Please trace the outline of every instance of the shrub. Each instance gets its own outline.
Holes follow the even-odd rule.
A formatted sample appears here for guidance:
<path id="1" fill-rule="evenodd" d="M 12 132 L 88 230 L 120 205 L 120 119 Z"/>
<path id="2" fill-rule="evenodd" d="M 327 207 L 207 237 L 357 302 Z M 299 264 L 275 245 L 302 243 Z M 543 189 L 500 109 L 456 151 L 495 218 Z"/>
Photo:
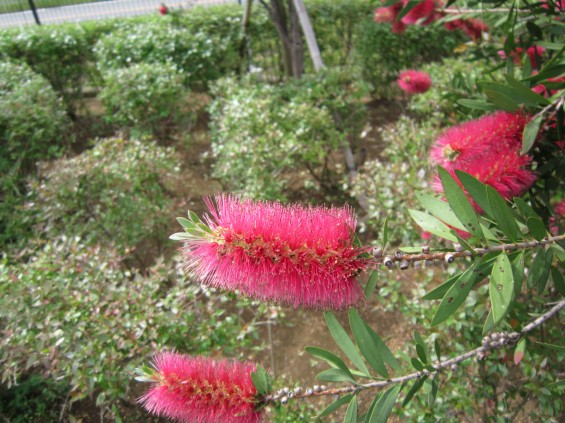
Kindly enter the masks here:
<path id="1" fill-rule="evenodd" d="M 32 71 L 28 66 L 0 61 L 0 144 L 2 148 L 0 159 L 0 243 L 3 247 L 16 242 L 26 235 L 24 216 L 21 209 L 25 194 L 24 177 L 34 169 L 36 161 L 56 157 L 64 151 L 67 139 L 64 132 L 68 124 L 62 104 L 46 79 Z"/>
<path id="2" fill-rule="evenodd" d="M 367 198 L 369 209 L 364 222 L 367 227 L 378 232 L 382 229 L 385 219 L 398 224 L 403 224 L 401 230 L 392 232 L 389 236 L 389 242 L 393 245 L 412 245 L 421 241 L 421 231 L 414 226 L 409 224 L 412 220 L 408 212 L 408 208 L 415 208 L 418 204 L 415 194 L 415 190 L 428 188 L 431 175 L 428 154 L 429 147 L 440 130 L 429 122 L 416 123 L 407 116 L 402 116 L 395 124 L 381 129 L 380 134 L 385 147 L 381 154 L 381 158 L 367 161 L 359 170 L 359 174 L 350 187 L 352 195 L 364 194 Z M 395 176 L 402 174 L 402 178 Z"/>
<path id="3" fill-rule="evenodd" d="M 185 77 L 185 84 L 202 83 L 206 86 L 209 81 L 216 79 L 229 71 L 238 69 L 238 61 L 234 62 L 234 58 L 238 51 L 237 38 L 234 31 L 216 34 L 197 27 L 175 25 L 168 17 L 157 21 L 148 21 L 120 26 L 114 31 L 100 38 L 95 47 L 95 51 L 98 68 L 103 72 L 112 68 L 120 68 L 140 63 L 151 64 L 159 63 L 166 64 L 173 64 Z M 225 25 L 239 29 L 227 16 Z"/>
<path id="4" fill-rule="evenodd" d="M 110 123 L 114 123 L 126 128 L 131 128 L 136 132 L 153 134 L 159 138 L 168 138 L 170 130 L 172 125 L 178 125 L 188 120 L 187 99 L 188 90 L 183 87 L 181 74 L 174 65 L 157 63 L 142 63 L 125 68 L 110 69 L 104 73 L 105 84 L 99 96 L 105 108 L 106 118 Z"/>
<path id="5" fill-rule="evenodd" d="M 28 26 L 17 29 L 0 31 L 0 58 L 8 58 L 26 63 L 36 72 L 40 74 L 50 82 L 53 88 L 64 100 L 70 112 L 76 108 L 76 103 L 82 96 L 83 85 L 92 74 L 92 52 L 84 31 L 79 25 L 58 25 L 56 26 Z"/>
<path id="6" fill-rule="evenodd" d="M 435 27 L 409 26 L 403 34 L 392 33 L 389 24 L 377 24 L 369 18 L 360 22 L 357 28 L 355 48 L 356 52 L 356 61 L 362 69 L 363 77 L 374 86 L 375 95 L 385 97 L 390 96 L 395 92 L 391 90 L 390 83 L 395 80 L 401 70 L 418 68 L 421 64 L 432 61 L 436 61 L 453 54 L 454 49 L 463 39 L 461 34 L 447 31 L 442 27 Z"/>
<path id="7" fill-rule="evenodd" d="M 333 181 L 330 153 L 338 148 L 347 134 L 352 133 L 359 127 L 363 116 L 363 106 L 358 103 L 362 88 L 354 84 L 345 85 L 344 75 L 322 74 L 277 87 L 264 84 L 253 85 L 248 83 L 237 84 L 232 80 L 226 80 L 215 87 L 216 99 L 211 106 L 212 124 L 212 148 L 215 159 L 214 174 L 228 184 L 230 188 L 253 198 L 274 199 L 286 198 L 291 183 L 299 175 L 306 186 L 314 186 L 332 189 Z M 334 121 L 333 115 L 344 117 L 338 126 Z"/>
<path id="8" fill-rule="evenodd" d="M 41 171 L 40 180 L 31 186 L 33 201 L 28 204 L 28 209 L 37 215 L 39 229 L 48 237 L 62 235 L 83 237 L 85 243 L 111 243 L 116 245 L 121 252 L 139 245 L 142 241 L 153 240 L 159 246 L 165 233 L 166 211 L 171 204 L 171 197 L 167 187 L 177 170 L 175 166 L 176 159 L 172 149 L 157 146 L 154 142 L 112 138 L 97 141 L 95 147 L 71 159 L 63 159 L 51 164 L 45 164 Z"/>
<path id="9" fill-rule="evenodd" d="M 2 382 L 11 385 L 22 375 L 31 370 L 51 379 L 68 382 L 71 388 L 70 403 L 93 394 L 102 413 L 119 399 L 129 400 L 128 395 L 133 369 L 148 359 L 154 349 L 168 348 L 198 354 L 208 354 L 222 351 L 227 354 L 236 355 L 234 347 L 239 351 L 249 345 L 255 333 L 253 321 L 241 326 L 238 315 L 225 312 L 221 304 L 227 301 L 225 295 L 208 302 L 207 294 L 178 275 L 173 266 L 164 266 L 160 261 L 143 275 L 119 269 L 117 253 L 107 246 L 96 245 L 88 246 L 78 238 L 52 238 L 33 254 L 29 262 L 7 266 L 0 264 L 0 314 L 3 335 L 0 339 L 0 365 L 2 369 Z"/>

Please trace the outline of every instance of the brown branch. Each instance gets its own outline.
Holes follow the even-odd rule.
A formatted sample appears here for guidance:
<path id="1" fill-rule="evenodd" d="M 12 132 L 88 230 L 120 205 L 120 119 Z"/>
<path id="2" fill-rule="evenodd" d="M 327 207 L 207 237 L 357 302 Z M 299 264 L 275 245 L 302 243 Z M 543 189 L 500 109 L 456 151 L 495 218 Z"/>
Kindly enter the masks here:
<path id="1" fill-rule="evenodd" d="M 399 250 L 393 255 L 387 255 L 383 257 L 378 257 L 383 253 L 375 253 L 375 259 L 372 264 L 379 265 L 383 264 L 390 268 L 394 268 L 395 262 L 401 262 L 401 267 L 403 269 L 402 262 L 411 263 L 422 261 L 444 261 L 450 263 L 456 259 L 475 256 L 482 256 L 489 253 L 504 251 L 514 251 L 538 247 L 542 247 L 548 244 L 554 243 L 565 240 L 565 233 L 557 236 L 547 237 L 540 241 L 536 240 L 509 244 L 504 244 L 483 248 L 474 248 L 471 252 L 470 250 L 456 251 L 446 251 L 431 253 L 426 251 L 429 247 L 422 247 L 423 252 L 409 254 L 403 253 Z"/>
<path id="2" fill-rule="evenodd" d="M 437 362 L 432 364 L 433 370 L 425 370 L 398 377 L 385 380 L 381 380 L 359 385 L 352 385 L 340 388 L 329 389 L 324 386 L 315 386 L 311 388 L 304 389 L 299 387 L 292 390 L 288 388 L 284 388 L 270 395 L 266 396 L 263 400 L 267 403 L 274 403 L 278 401 L 284 404 L 290 399 L 332 395 L 355 394 L 363 390 L 375 388 L 382 388 L 394 384 L 403 383 L 439 372 L 448 369 L 455 369 L 459 363 L 475 356 L 480 359 L 484 358 L 488 352 L 499 349 L 507 345 L 513 345 L 527 333 L 538 327 L 556 315 L 559 311 L 565 307 L 565 300 L 561 300 L 550 309 L 524 327 L 520 332 L 496 332 L 484 337 L 481 346 L 473 350 L 457 356 L 446 361 Z"/>

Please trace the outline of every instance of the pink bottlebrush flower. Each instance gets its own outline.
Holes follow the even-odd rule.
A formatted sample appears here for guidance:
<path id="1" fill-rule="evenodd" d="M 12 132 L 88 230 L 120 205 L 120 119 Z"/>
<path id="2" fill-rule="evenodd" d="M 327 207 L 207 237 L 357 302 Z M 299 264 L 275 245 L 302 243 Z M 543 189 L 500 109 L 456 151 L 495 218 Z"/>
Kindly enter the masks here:
<path id="1" fill-rule="evenodd" d="M 418 4 L 405 15 L 400 20 L 405 24 L 415 24 L 421 21 L 427 21 L 434 16 L 436 5 L 434 0 L 424 0 Z M 404 7 L 409 1 L 404 1 L 402 7 Z"/>
<path id="2" fill-rule="evenodd" d="M 215 360 L 203 357 L 193 357 L 172 352 L 163 352 L 154 358 L 154 373 L 150 375 L 150 379 L 154 384 L 138 401 L 151 413 L 183 423 L 213 423 L 217 422 L 236 423 L 257 423 L 261 421 L 261 413 L 258 409 L 261 402 L 251 378 L 251 373 L 257 370 L 254 363 L 246 363 L 224 360 Z"/>
<path id="3" fill-rule="evenodd" d="M 521 62 L 521 58 L 523 51 L 524 50 L 520 47 L 516 47 L 513 51 L 510 52 L 510 57 L 511 57 L 514 64 L 520 64 Z M 506 60 L 507 56 L 504 50 L 499 50 L 498 53 L 501 59 Z"/>
<path id="4" fill-rule="evenodd" d="M 523 130 L 529 119 L 526 115 L 504 112 L 496 112 L 476 120 L 470 121 L 453 127 L 444 132 L 431 148 L 430 155 L 432 162 L 445 168 L 455 178 L 455 170 L 462 170 L 472 175 L 482 182 L 493 187 L 506 199 L 521 195 L 536 181 L 536 174 L 527 168 L 531 164 L 532 157 L 520 153 L 521 143 Z M 436 191 L 441 192 L 443 188 L 437 176 L 433 184 Z M 475 208 L 479 210 L 478 206 L 474 204 Z"/>
<path id="5" fill-rule="evenodd" d="M 425 93 L 430 87 L 432 82 L 430 77 L 427 73 L 419 71 L 413 70 L 407 70 L 400 73 L 397 82 L 400 88 L 404 91 L 410 94 Z"/>
<path id="6" fill-rule="evenodd" d="M 164 15 L 168 14 L 169 11 L 166 5 L 165 4 L 161 4 L 158 9 L 158 11 L 160 15 Z"/>
<path id="7" fill-rule="evenodd" d="M 234 291 L 259 300 L 309 308 L 328 309 L 342 309 L 357 303 L 363 296 L 355 277 L 367 268 L 368 260 L 364 254 L 369 249 L 353 246 L 356 219 L 352 209 L 348 207 L 339 208 L 307 207 L 298 205 L 286 206 L 276 202 L 256 202 L 230 195 L 218 194 L 213 202 L 211 198 L 205 199 L 211 214 L 206 220 L 213 234 L 205 238 L 187 241 L 183 249 L 186 271 L 208 286 Z"/>
<path id="8" fill-rule="evenodd" d="M 563 199 L 557 203 L 554 207 L 554 210 L 555 214 L 561 217 L 565 217 L 565 199 Z"/>
<path id="9" fill-rule="evenodd" d="M 536 93 L 544 96 L 547 97 L 551 96 L 555 94 L 560 90 L 556 89 L 549 89 L 543 84 L 538 84 L 532 88 L 532 91 L 536 92 Z M 546 83 L 553 84 L 562 84 L 565 80 L 565 76 L 561 77 L 557 77 L 547 79 Z"/>
<path id="10" fill-rule="evenodd" d="M 392 24 L 392 32 L 395 33 L 404 33 L 406 29 L 406 24 L 400 21 L 394 21 Z"/>

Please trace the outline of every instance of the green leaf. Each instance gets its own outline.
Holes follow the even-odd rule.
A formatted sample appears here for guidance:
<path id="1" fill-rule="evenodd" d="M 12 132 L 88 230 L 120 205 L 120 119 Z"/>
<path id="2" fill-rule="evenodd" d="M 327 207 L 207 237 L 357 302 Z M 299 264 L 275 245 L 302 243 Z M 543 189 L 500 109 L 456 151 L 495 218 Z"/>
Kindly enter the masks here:
<path id="1" fill-rule="evenodd" d="M 318 416 L 318 418 L 324 417 L 330 414 L 336 410 L 343 405 L 349 402 L 354 396 L 353 394 L 348 394 L 342 397 L 341 397 L 331 404 L 323 411 Z"/>
<path id="2" fill-rule="evenodd" d="M 418 371 L 422 371 L 424 370 L 424 366 L 421 361 L 414 357 L 413 356 L 410 360 L 413 367 Z"/>
<path id="3" fill-rule="evenodd" d="M 495 326 L 494 318 L 493 317 L 493 313 L 492 309 L 490 309 L 486 319 L 483 328 L 482 333 L 483 337 L 485 335 L 492 330 Z"/>
<path id="4" fill-rule="evenodd" d="M 504 74 L 505 78 L 516 96 L 521 99 L 520 102 L 525 105 L 533 107 L 540 106 L 545 106 L 551 103 L 550 101 L 544 97 L 534 92 L 530 88 L 514 78 L 508 74 Z"/>
<path id="5" fill-rule="evenodd" d="M 500 229 L 512 242 L 516 242 L 522 238 L 519 228 L 510 208 L 507 203 L 494 188 L 487 186 L 487 194 L 494 218 Z"/>
<path id="6" fill-rule="evenodd" d="M 551 249 L 553 254 L 556 258 L 558 260 L 561 262 L 565 262 L 565 249 L 563 249 L 560 245 L 556 244 L 552 244 L 549 248 Z"/>
<path id="7" fill-rule="evenodd" d="M 543 116 L 544 115 L 540 114 L 526 124 L 523 131 L 522 148 L 522 153 L 524 154 L 528 153 L 533 146 L 539 131 L 542 121 Z"/>
<path id="8" fill-rule="evenodd" d="M 494 111 L 498 108 L 491 103 L 487 102 L 483 100 L 467 99 L 458 99 L 457 103 L 467 108 L 488 111 Z"/>
<path id="9" fill-rule="evenodd" d="M 438 167 L 439 176 L 443 186 L 445 195 L 453 211 L 457 217 L 463 224 L 468 232 L 480 239 L 485 239 L 480 226 L 477 215 L 464 192 L 452 176 L 443 167 Z"/>
<path id="10" fill-rule="evenodd" d="M 518 209 L 525 219 L 530 218 L 534 218 L 542 220 L 541 219 L 541 218 L 527 202 L 523 199 L 519 197 L 515 197 L 513 200 L 514 204 L 518 207 Z"/>
<path id="11" fill-rule="evenodd" d="M 193 235 L 192 237 L 191 234 L 184 232 L 180 232 L 182 233 L 175 233 L 169 236 L 169 239 L 177 241 L 181 241 L 191 239 L 193 239 Z"/>
<path id="12" fill-rule="evenodd" d="M 367 361 L 373 368 L 376 371 L 382 376 L 388 378 L 388 372 L 385 365 L 384 360 L 378 353 L 374 347 L 371 336 L 367 330 L 366 326 L 356 311 L 357 310 L 351 309 L 349 315 L 351 328 L 358 346 L 361 352 Z"/>
<path id="13" fill-rule="evenodd" d="M 443 222 L 455 228 L 462 230 L 466 230 L 465 227 L 457 217 L 448 203 L 438 198 L 424 192 L 420 191 L 416 192 L 416 196 L 421 205 L 431 214 Z"/>
<path id="14" fill-rule="evenodd" d="M 188 216 L 190 220 L 191 221 L 195 224 L 203 224 L 203 223 L 197 215 L 193 212 L 189 210 L 188 211 Z"/>
<path id="15" fill-rule="evenodd" d="M 420 4 L 423 0 L 410 0 L 402 9 L 398 14 L 395 21 L 399 21 L 415 7 Z"/>
<path id="16" fill-rule="evenodd" d="M 513 299 L 515 299 L 520 295 L 522 288 L 524 277 L 524 251 L 520 251 L 512 261 L 512 270 L 514 281 L 514 288 Z"/>
<path id="17" fill-rule="evenodd" d="M 547 235 L 547 231 L 544 224 L 542 220 L 538 218 L 531 218 L 531 217 L 527 219 L 526 224 L 529 230 L 532 235 L 536 240 L 540 241 Z"/>
<path id="18" fill-rule="evenodd" d="M 194 228 L 195 226 L 192 222 L 185 218 L 179 217 L 176 218 L 176 219 L 183 227 L 188 228 Z"/>
<path id="19" fill-rule="evenodd" d="M 328 369 L 321 372 L 315 378 L 322 381 L 331 382 L 346 382 L 355 383 L 354 378 L 353 380 L 349 373 L 347 373 L 340 369 L 332 368 L 333 369 Z"/>
<path id="20" fill-rule="evenodd" d="M 390 415 L 391 413 L 401 388 L 400 384 L 383 393 L 378 400 L 373 409 L 369 419 L 369 423 L 385 423 Z"/>
<path id="21" fill-rule="evenodd" d="M 382 244 L 383 250 L 386 246 L 388 241 L 389 230 L 388 225 L 388 217 L 384 219 L 382 232 L 383 234 Z"/>
<path id="22" fill-rule="evenodd" d="M 484 93 L 491 102 L 496 106 L 501 109 L 512 113 L 518 111 L 519 107 L 512 98 L 504 94 L 497 90 L 489 90 L 485 89 Z"/>
<path id="23" fill-rule="evenodd" d="M 461 274 L 457 274 L 450 278 L 445 282 L 424 295 L 421 299 L 428 300 L 438 300 L 443 298 L 444 296 L 458 279 L 460 278 Z"/>
<path id="24" fill-rule="evenodd" d="M 441 361 L 441 352 L 439 340 L 436 338 L 434 341 L 434 347 L 436 355 L 438 362 Z"/>
<path id="25" fill-rule="evenodd" d="M 373 270 L 368 280 L 364 290 L 364 295 L 367 300 L 368 300 L 374 291 L 375 288 L 377 284 L 378 278 L 378 272 L 375 270 Z"/>
<path id="26" fill-rule="evenodd" d="M 267 395 L 271 390 L 271 385 L 270 378 L 268 374 L 264 368 L 259 365 L 257 365 L 256 371 L 251 373 L 251 378 L 254 385 L 259 395 Z"/>
<path id="27" fill-rule="evenodd" d="M 526 338 L 523 338 L 519 340 L 519 341 L 514 352 L 514 364 L 517 365 L 521 362 L 525 354 L 526 344 Z"/>
<path id="28" fill-rule="evenodd" d="M 438 384 L 436 378 L 432 378 L 434 379 L 430 379 L 425 383 L 430 383 L 431 387 L 430 391 L 428 395 L 428 406 L 431 410 L 431 407 L 432 409 L 436 399 L 438 388 Z"/>
<path id="29" fill-rule="evenodd" d="M 549 275 L 551 263 L 553 255 L 551 249 L 546 250 L 542 248 L 543 249 L 539 249 L 530 267 L 527 279 L 527 286 L 531 288 L 535 286 L 540 294 L 545 290 L 545 288 Z"/>
<path id="30" fill-rule="evenodd" d="M 417 330 L 414 330 L 413 335 L 414 339 L 416 343 L 416 348 L 418 356 L 422 362 L 423 364 L 427 364 L 430 360 L 429 353 L 426 345 L 423 339 Z"/>
<path id="31" fill-rule="evenodd" d="M 404 407 L 410 402 L 413 397 L 420 389 L 428 377 L 429 376 L 425 375 L 423 376 L 416 380 L 416 381 L 410 390 L 407 394 L 403 402 L 402 407 Z"/>
<path id="32" fill-rule="evenodd" d="M 457 177 L 463 185 L 472 199 L 477 203 L 482 210 L 490 216 L 493 216 L 492 212 L 488 198 L 486 188 L 487 186 L 469 174 L 459 170 L 456 170 L 455 173 Z"/>
<path id="33" fill-rule="evenodd" d="M 349 403 L 344 419 L 344 423 L 356 423 L 357 421 L 357 413 L 358 407 L 357 398 L 358 397 L 354 396 L 353 397 Z"/>
<path id="34" fill-rule="evenodd" d="M 551 270 L 551 275 L 553 282 L 554 285 L 556 289 L 561 295 L 565 296 L 565 278 L 557 267 L 552 267 Z"/>
<path id="35" fill-rule="evenodd" d="M 411 209 L 410 208 L 409 212 L 411 216 L 418 225 L 424 230 L 433 234 L 454 242 L 457 242 L 457 238 L 451 233 L 449 227 L 447 226 L 436 218 L 426 213 L 419 211 Z"/>
<path id="36" fill-rule="evenodd" d="M 466 271 L 462 273 L 459 279 L 452 286 L 448 291 L 442 300 L 432 320 L 432 326 L 436 326 L 450 317 L 465 300 L 473 286 L 477 277 L 474 271 L 478 262 L 474 262 Z"/>
<path id="37" fill-rule="evenodd" d="M 350 360 L 363 374 L 368 375 L 370 374 L 368 369 L 355 345 L 349 337 L 344 329 L 333 314 L 329 311 L 324 314 L 326 322 L 331 334 L 336 343 Z"/>
<path id="38" fill-rule="evenodd" d="M 335 367 L 341 370 L 349 376 L 353 381 L 354 378 L 346 364 L 339 357 L 328 351 L 317 347 L 305 347 L 306 352 L 307 352 L 315 357 L 323 360 L 330 364 L 333 367 Z"/>
<path id="39" fill-rule="evenodd" d="M 491 275 L 489 289 L 489 293 L 491 301 L 493 316 L 493 320 L 495 325 L 502 320 L 507 313 L 508 313 L 514 292 L 514 279 L 510 262 L 505 252 L 501 252 L 498 256 L 497 260 L 492 270 Z"/>

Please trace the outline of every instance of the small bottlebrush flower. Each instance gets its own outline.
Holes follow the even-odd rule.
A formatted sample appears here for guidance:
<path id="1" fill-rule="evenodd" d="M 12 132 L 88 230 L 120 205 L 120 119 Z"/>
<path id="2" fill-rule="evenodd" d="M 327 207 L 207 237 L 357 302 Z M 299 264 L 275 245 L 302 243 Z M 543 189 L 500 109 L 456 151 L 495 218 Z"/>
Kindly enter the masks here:
<path id="1" fill-rule="evenodd" d="M 158 11 L 160 15 L 164 15 L 168 14 L 169 11 L 166 5 L 165 4 L 161 4 L 158 9 Z"/>
<path id="2" fill-rule="evenodd" d="M 523 52 L 523 48 L 519 47 L 517 47 L 512 51 L 509 54 L 514 64 L 519 64 L 521 63 L 521 59 Z M 498 54 L 501 59 L 506 60 L 507 58 L 506 52 L 504 50 L 500 50 L 499 49 Z"/>
<path id="3" fill-rule="evenodd" d="M 366 248 L 357 247 L 353 245 L 356 220 L 352 209 L 348 207 L 338 208 L 286 206 L 276 202 L 255 202 L 230 195 L 220 194 L 213 199 L 205 198 L 211 215 L 207 219 L 207 231 L 203 236 L 189 238 L 182 249 L 186 271 L 208 286 L 235 291 L 261 301 L 321 309 L 342 309 L 357 303 L 363 296 L 355 277 L 367 268 L 369 261 Z"/>
<path id="4" fill-rule="evenodd" d="M 565 199 L 564 199 L 560 201 L 554 206 L 554 213 L 560 217 L 565 217 Z"/>
<path id="5" fill-rule="evenodd" d="M 493 187 L 506 199 L 521 195 L 536 181 L 536 175 L 529 168 L 532 158 L 527 155 L 522 155 L 520 151 L 523 130 L 529 119 L 526 115 L 504 112 L 498 112 L 455 126 L 449 129 L 442 134 L 431 148 L 430 155 L 432 162 L 445 168 L 452 176 L 456 177 L 455 170 L 460 170 L 470 174 L 482 182 Z M 442 186 L 437 176 L 433 186 L 438 192 L 442 191 Z"/>
<path id="6" fill-rule="evenodd" d="M 402 2 L 398 2 L 390 6 L 377 8 L 374 13 L 374 21 L 378 23 L 383 23 L 392 22 L 396 21 L 396 19 L 400 11 L 402 10 L 403 6 Z"/>
<path id="7" fill-rule="evenodd" d="M 557 87 L 561 86 L 565 89 L 565 84 L 563 84 L 565 81 L 565 76 L 561 77 L 548 78 L 546 82 L 543 84 L 539 84 L 533 87 L 532 86 L 532 91 L 545 97 L 551 96 L 557 93 L 560 89 L 549 89 L 545 84 L 550 85 L 553 87 Z"/>
<path id="8" fill-rule="evenodd" d="M 413 70 L 407 70 L 400 73 L 397 82 L 400 88 L 404 91 L 410 94 L 425 93 L 430 87 L 432 82 L 430 77 L 427 73 L 419 71 Z"/>
<path id="9" fill-rule="evenodd" d="M 152 382 L 153 386 L 138 400 L 150 413 L 184 423 L 214 423 L 218 422 L 233 423 L 257 423 L 261 421 L 260 400 L 250 374 L 256 370 L 256 364 L 223 360 L 217 360 L 201 357 L 193 357 L 172 352 L 164 352 L 155 357 L 152 371 L 145 373 L 140 380 Z"/>

